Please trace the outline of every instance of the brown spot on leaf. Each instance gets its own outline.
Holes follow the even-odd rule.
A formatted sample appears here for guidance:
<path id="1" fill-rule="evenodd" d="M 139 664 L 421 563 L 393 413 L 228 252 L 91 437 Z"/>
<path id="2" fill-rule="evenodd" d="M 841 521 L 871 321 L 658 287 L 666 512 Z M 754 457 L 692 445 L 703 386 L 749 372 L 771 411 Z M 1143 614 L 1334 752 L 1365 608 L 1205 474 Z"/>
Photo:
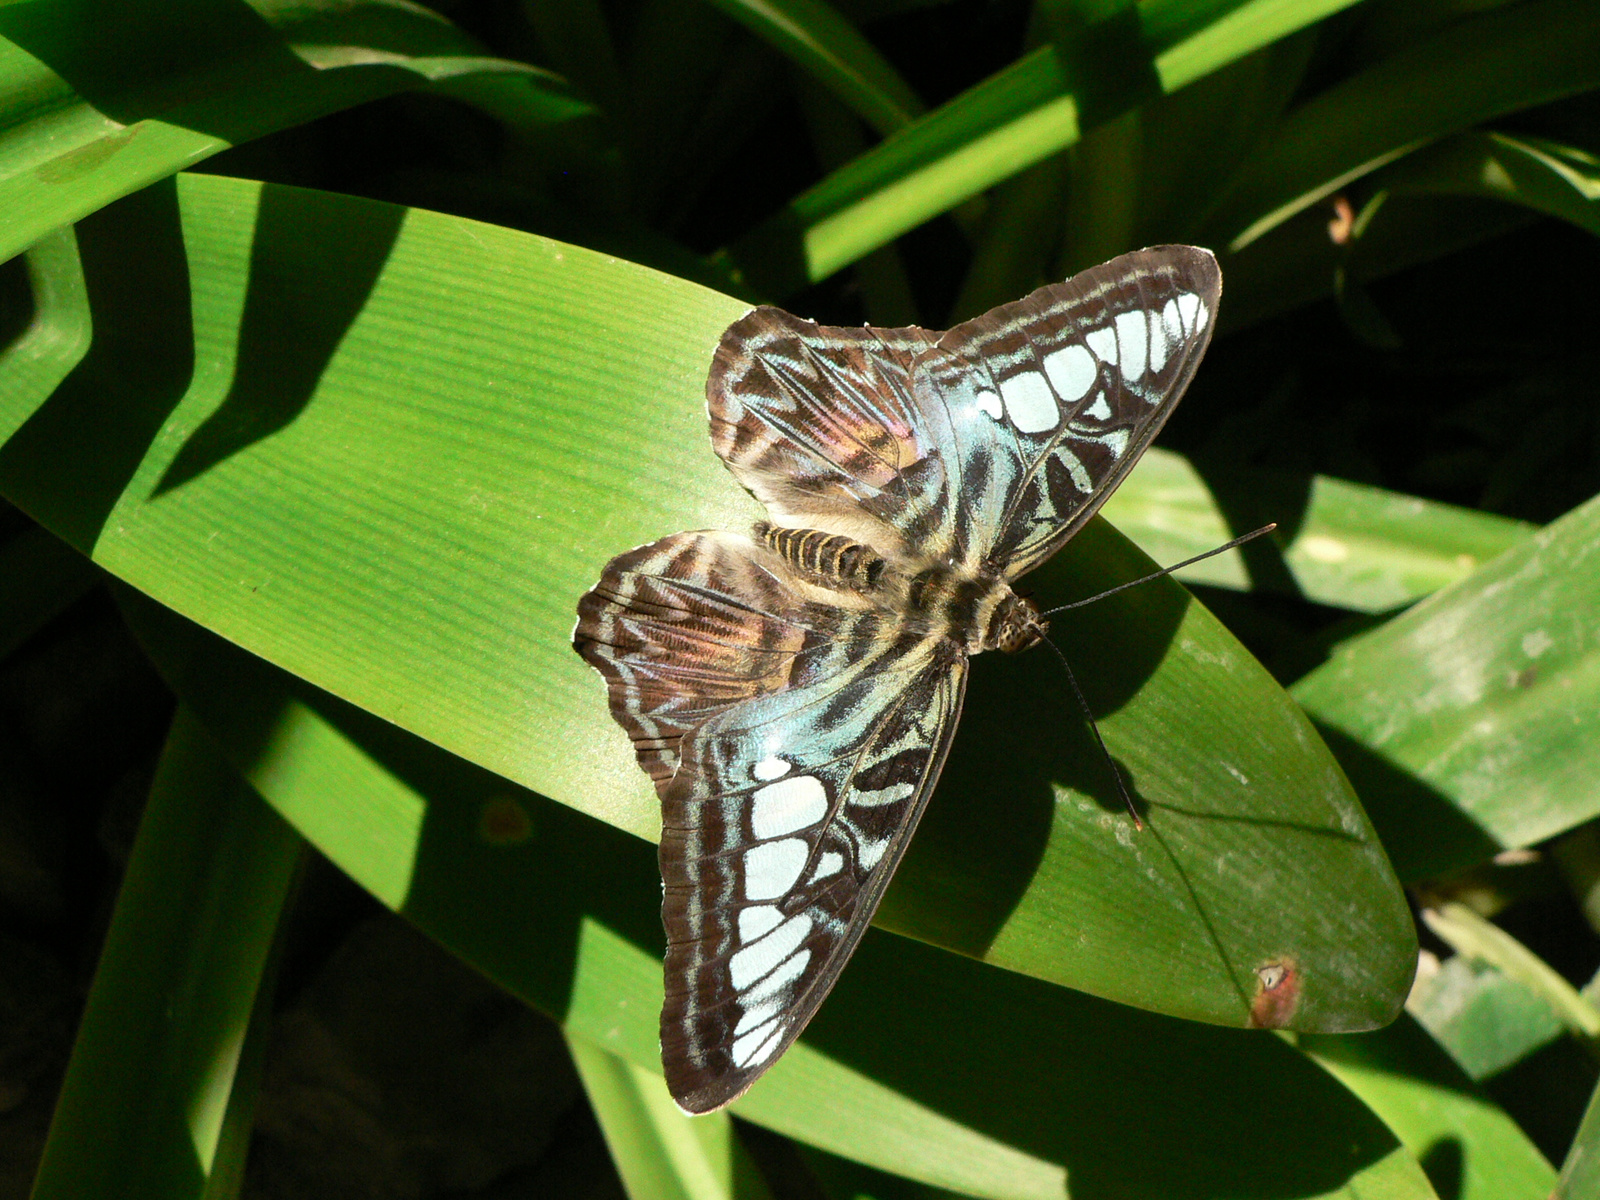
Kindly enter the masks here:
<path id="1" fill-rule="evenodd" d="M 492 845 L 511 845 L 525 841 L 532 836 L 533 828 L 532 822 L 526 810 L 516 799 L 508 795 L 502 794 L 489 798 L 484 804 L 479 815 L 478 832 L 482 840 Z"/>
<path id="2" fill-rule="evenodd" d="M 1294 958 L 1281 957 L 1261 963 L 1255 970 L 1258 982 L 1257 990 L 1251 1004 L 1249 1027 L 1276 1029 L 1288 1026 L 1297 1010 L 1301 992 L 1302 977 Z"/>

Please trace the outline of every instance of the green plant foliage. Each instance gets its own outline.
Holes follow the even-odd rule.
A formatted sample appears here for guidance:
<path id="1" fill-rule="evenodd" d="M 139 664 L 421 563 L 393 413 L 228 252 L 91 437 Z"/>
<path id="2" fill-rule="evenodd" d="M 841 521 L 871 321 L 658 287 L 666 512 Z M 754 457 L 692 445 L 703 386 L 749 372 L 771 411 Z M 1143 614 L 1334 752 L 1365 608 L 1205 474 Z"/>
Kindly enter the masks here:
<path id="1" fill-rule="evenodd" d="M 1090 1172 L 1110 1194 L 1163 1195 L 1185 1185 L 1213 1195 L 1262 1186 L 1277 1175 L 1285 1139 L 1317 1167 L 1298 1184 L 1312 1195 L 1427 1195 L 1419 1172 L 1375 1118 L 1284 1043 L 1268 1036 L 1155 1017 L 874 931 L 808 1033 L 732 1111 L 744 1118 L 886 1171 L 995 1200 L 1060 1196 L 1064 1182 Z M 144 599 L 128 597 L 134 628 L 170 681 L 218 735 L 246 779 L 312 842 L 328 848 L 358 881 L 476 966 L 604 1052 L 655 1069 L 660 999 L 658 889 L 649 847 L 621 832 L 462 762 L 255 659 Z M 919 997 L 898 1013 L 893 1041 L 871 1016 L 886 995 Z M 1162 1155 L 1122 1135 L 1128 1110 L 1137 1110 Z M 404 894 L 396 899 L 387 855 L 405 852 Z M 1236 1071 L 1258 1081 L 1251 1090 L 1230 1087 Z M 539 913 L 537 939 L 530 940 L 524 913 Z M 1202 1149 L 1226 1143 L 1227 1155 Z"/>
<path id="2" fill-rule="evenodd" d="M 1379 1034 L 1360 1038 L 1315 1036 L 1299 1038 L 1299 1047 L 1359 1096 L 1379 1115 L 1423 1166 L 1437 1194 L 1464 1200 L 1543 1200 L 1550 1192 L 1556 1172 L 1515 1124 L 1467 1080 L 1453 1060 L 1412 1021 L 1404 1017 Z"/>
<path id="3" fill-rule="evenodd" d="M 84 359 L 0 455 L 0 477 L 12 495 L 113 573 L 263 656 L 467 758 L 633 832 L 652 833 L 655 807 L 569 638 L 573 603 L 615 550 L 664 531 L 730 523 L 746 503 L 700 442 L 699 361 L 730 314 L 726 301 L 700 288 L 583 252 L 420 212 L 392 213 L 368 203 L 192 176 L 177 189 L 185 272 L 196 307 L 194 387 L 172 408 L 169 350 L 107 307 L 92 316 L 103 345 L 156 348 L 156 358 Z M 1167 583 L 1107 601 L 1062 628 L 1063 647 L 1091 679 L 1107 742 L 1162 825 L 1149 839 L 1118 837 L 1117 796 L 1081 731 L 1063 756 L 1057 730 L 1078 725 L 1069 708 L 1017 713 L 997 687 L 1047 695 L 1056 677 L 1046 655 L 1033 656 L 1032 672 L 997 683 L 980 667 L 967 728 L 944 775 L 946 803 L 932 815 L 881 916 L 888 927 L 1053 981 L 1194 1019 L 1245 1025 L 1263 970 L 1286 957 L 1305 975 L 1294 1026 L 1327 1030 L 1367 1029 L 1391 1019 L 1410 979 L 1414 949 L 1404 903 L 1338 770 L 1284 694 L 1199 607 Z M 339 346 L 308 395 L 290 397 L 284 378 L 252 377 L 249 344 L 285 334 L 249 329 L 251 265 L 267 264 L 281 299 L 295 296 L 296 336 Z M 73 461 L 110 462 L 111 446 L 85 459 L 73 395 L 97 393 L 112 380 L 152 424 L 143 438 L 153 452 L 116 479 L 55 487 Z M 1062 598 L 1093 593 L 1152 567 L 1099 527 L 1037 578 Z M 355 316 L 348 301 L 318 318 L 312 298 L 337 302 L 341 271 L 325 273 L 328 252 L 360 253 L 351 231 L 387 227 L 384 268 Z M 660 513 L 643 526 L 629 450 L 672 421 L 683 429 L 651 462 Z M 241 435 L 228 414 L 268 387 L 298 411 Z M 598 364 L 589 350 L 630 304 L 636 349 L 627 363 Z M 480 316 L 501 290 L 504 319 L 436 322 L 440 293 L 474 294 Z M 91 222 L 123 242 L 121 223 L 159 216 L 133 200 Z M 456 368 L 466 363 L 501 363 L 525 385 Z M 1009 836 L 981 849 L 1001 803 Z M 596 454 L 591 431 L 602 424 L 620 436 Z M 617 389 L 651 400 L 618 414 Z M 427 452 L 434 469 L 421 477 L 407 467 Z M 226 546 L 195 531 L 228 528 Z M 1107 881 L 1107 850 L 1124 858 Z"/>
<path id="4" fill-rule="evenodd" d="M 261 1050 L 256 1024 L 270 1014 L 257 997 L 303 843 L 219 757 L 207 733 L 183 714 L 175 723 L 134 850 L 58 1108 L 50 1142 L 33 1195 L 46 1198 L 123 1194 L 201 1197 L 231 1175 L 234 1187 L 248 1136 L 253 1091 L 233 1092 L 241 1071 L 247 1079 Z"/>
<path id="5" fill-rule="evenodd" d="M 0 888 L 0 939 L 63 937 L 62 913 L 110 906 L 89 894 L 14 921 L 37 878 L 85 886 L 54 848 L 55 820 L 91 841 L 158 751 L 125 744 L 111 800 L 62 805 L 53 773 L 106 756 L 79 729 L 119 736 L 72 632 L 109 581 L 142 649 L 122 650 L 179 702 L 37 1176 L 37 1196 L 238 1195 L 267 1048 L 274 940 L 302 837 L 381 903 L 563 1027 L 592 1111 L 630 1196 L 1353 1198 L 1587 1196 L 1596 1166 L 1594 969 L 1600 713 L 1600 406 L 1593 404 L 1600 14 L 1589 0 L 575 0 L 125 0 L 0 2 Z M 870 934 L 807 1034 L 728 1115 L 688 1122 L 656 1079 L 661 994 L 655 798 L 570 641 L 575 602 L 615 553 L 680 529 L 745 526 L 760 513 L 709 451 L 702 395 L 711 348 L 752 299 L 832 322 L 944 326 L 1130 248 L 1183 239 L 1218 249 L 1226 282 L 1217 340 L 1183 409 L 1096 520 L 1027 584 L 1047 607 L 1093 595 L 1275 521 L 1276 533 L 1178 573 L 1118 594 L 1053 622 L 1101 733 L 1148 820 L 1135 832 L 1054 659 L 979 660 L 943 782 Z M 1410 992 L 1419 933 L 1396 877 L 1417 886 L 1425 978 Z M 1286 972 L 1296 1002 L 1262 1007 Z"/>
<path id="6" fill-rule="evenodd" d="M 1592 501 L 1396 619 L 1339 647 L 1329 662 L 1298 683 L 1293 694 L 1328 732 L 1372 811 L 1403 875 L 1414 879 L 1462 867 L 1499 849 L 1526 845 L 1571 828 L 1596 816 L 1600 761 L 1589 715 L 1600 710 L 1600 636 L 1591 616 L 1600 600 L 1600 561 L 1593 552 L 1600 535 L 1600 501 Z"/>
<path id="7" fill-rule="evenodd" d="M 759 1172 L 741 1146 L 731 1118 L 725 1112 L 707 1115 L 706 1119 L 691 1119 L 677 1109 L 661 1077 L 646 1067 L 631 1064 L 579 1035 L 569 1035 L 569 1047 L 622 1179 L 632 1200 L 772 1200 Z"/>

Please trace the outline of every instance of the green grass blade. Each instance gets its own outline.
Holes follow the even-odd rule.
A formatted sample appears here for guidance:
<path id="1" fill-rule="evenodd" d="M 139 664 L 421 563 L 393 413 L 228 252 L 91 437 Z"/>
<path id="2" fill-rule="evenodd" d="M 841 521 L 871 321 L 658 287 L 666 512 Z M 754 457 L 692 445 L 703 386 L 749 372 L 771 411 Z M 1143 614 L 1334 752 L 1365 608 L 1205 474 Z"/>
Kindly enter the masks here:
<path id="1" fill-rule="evenodd" d="M 1290 115 L 1265 146 L 1242 169 L 1201 235 L 1203 242 L 1238 251 L 1289 218 L 1361 176 L 1434 139 L 1511 112 L 1600 87 L 1600 14 L 1588 0 L 1532 0 L 1468 17 L 1319 94 Z"/>
<path id="2" fill-rule="evenodd" d="M 152 789 L 84 1016 L 33 1192 L 34 1200 L 89 1200 L 136 1195 L 176 1198 L 208 1195 L 246 1031 L 302 844 L 290 828 L 242 783 L 195 722 L 180 710 Z"/>
<path id="3" fill-rule="evenodd" d="M 1600 1193 L 1600 1088 L 1596 1088 L 1563 1165 L 1558 1185 L 1551 1195 L 1551 1200 L 1582 1200 Z"/>
<path id="4" fill-rule="evenodd" d="M 908 125 L 924 111 L 921 101 L 896 70 L 850 22 L 824 0 L 713 0 L 717 8 L 786 55 L 820 82 L 871 127 L 886 136 Z"/>
<path id="5" fill-rule="evenodd" d="M 727 252 L 755 287 L 780 296 L 833 273 L 925 221 L 1077 142 L 1087 113 L 1092 124 L 1115 117 L 1167 89 L 1172 91 L 1348 4 L 1349 0 L 1289 3 L 1261 0 L 1196 7 L 1171 0 L 1130 9 L 1085 32 L 1067 62 L 1056 45 L 1041 47 L 926 116 L 814 186 Z"/>
<path id="6" fill-rule="evenodd" d="M 1419 969 L 1419 978 L 1407 1003 L 1407 1010 L 1472 1079 L 1481 1082 L 1507 1069 L 1562 1036 L 1566 1028 L 1545 1000 L 1515 979 L 1465 953 L 1457 953 L 1435 968 L 1426 978 Z"/>
<path id="7" fill-rule="evenodd" d="M 1542 139 L 1489 131 L 1470 131 L 1443 140 L 1402 160 L 1373 179 L 1374 186 L 1388 192 L 1477 196 L 1522 205 L 1534 211 L 1568 221 L 1593 234 L 1600 235 L 1600 158 L 1582 149 Z"/>
<path id="8" fill-rule="evenodd" d="M 1580 824 L 1600 812 L 1600 744 L 1593 735 L 1593 714 L 1600 710 L 1600 642 L 1592 615 L 1600 606 L 1600 498 L 1588 502 L 1457 583 L 1386 624 L 1341 646 L 1327 663 L 1296 684 L 1291 691 L 1324 730 L 1367 803 L 1403 878 L 1421 878 L 1475 862 L 1503 848 L 1528 845 Z"/>
<path id="9" fill-rule="evenodd" d="M 0 660 L 4 659 L 47 622 L 101 583 L 100 573 L 88 559 L 42 529 L 35 528 L 24 531 L 0 546 Z"/>
<path id="10" fill-rule="evenodd" d="M 474 43 L 434 13 L 392 0 L 354 6 L 337 3 L 263 5 L 260 13 L 242 4 L 140 0 L 107 8 L 88 0 L 54 4 L 14 4 L 0 7 L 0 212 L 7 214 L 0 236 L 0 262 L 11 257 L 53 230 L 232 145 L 397 91 L 483 74 L 517 76 L 517 89 L 548 120 L 566 115 L 571 106 L 558 79 L 524 64 L 482 57 Z"/>
<path id="11" fill-rule="evenodd" d="M 1360 612 L 1386 612 L 1464 579 L 1486 561 L 1531 537 L 1534 527 L 1518 521 L 1325 476 L 1301 477 L 1260 475 L 1229 479 L 1228 495 L 1249 496 L 1251 519 L 1279 521 L 1278 543 L 1293 586 L 1307 599 Z M 1235 513 L 1231 517 L 1200 473 L 1181 455 L 1152 448 L 1104 507 L 1103 514 L 1158 562 L 1174 563 L 1207 551 L 1246 531 Z M 1176 576 L 1186 582 L 1245 589 L 1252 583 L 1244 557 L 1236 550 L 1184 569 Z"/>
<path id="12" fill-rule="evenodd" d="M 1431 931 L 1460 954 L 1493 966 L 1543 1000 L 1573 1036 L 1600 1057 L 1600 1012 L 1580 995 L 1566 979 L 1515 938 L 1462 903 L 1452 902 L 1422 910 L 1422 916 Z"/>
<path id="13" fill-rule="evenodd" d="M 29 326 L 0 352 L 0 375 L 6 394 L 14 397 L 31 396 L 36 402 L 51 394 L 87 351 L 91 340 L 91 319 L 75 237 L 69 229 L 48 234 L 27 252 L 29 296 L 6 296 L 7 303 L 15 303 L 20 311 L 32 310 Z M 0 419 L 0 442 L 8 440 L 34 410 L 25 402 L 9 404 Z"/>
<path id="14" fill-rule="evenodd" d="M 997 1200 L 1063 1200 L 1083 1179 L 1086 1195 L 1250 1194 L 1292 1187 L 1296 1196 L 1429 1196 L 1418 1168 L 1368 1111 L 1287 1045 L 1270 1035 L 1210 1027 L 1141 1013 L 871 930 L 806 1035 L 734 1109 L 738 1115 L 839 1155 L 926 1183 Z M 659 888 L 653 847 L 460 760 L 304 684 L 131 594 L 125 611 L 143 644 L 186 702 L 193 702 L 246 777 L 310 839 L 334 846 L 335 861 L 369 888 L 393 876 L 372 850 L 403 843 L 409 862 L 401 912 L 444 945 L 584 1038 L 641 1068 L 657 1070 L 661 998 Z M 884 1036 L 884 997 L 913 998 L 894 1007 L 893 1036 Z M 400 794 L 420 821 L 396 814 Z M 290 713 L 299 735 L 281 736 Z"/>
<path id="15" fill-rule="evenodd" d="M 454 218 L 234 180 L 187 176 L 80 225 L 98 342 L 70 377 L 0 453 L 0 489 L 108 570 L 241 645 L 441 746 L 616 826 L 654 839 L 659 821 L 655 796 L 606 710 L 599 681 L 569 647 L 576 600 L 615 552 L 678 529 L 746 525 L 755 508 L 707 448 L 701 395 L 712 344 L 742 305 L 693 285 L 581 250 Z M 1152 817 L 1148 831 L 1131 835 L 1114 784 L 1050 655 L 979 659 L 944 784 L 880 913 L 886 926 L 1030 974 L 1178 1015 L 1239 1026 L 1252 1019 L 1331 1031 L 1380 1025 L 1398 1011 L 1414 966 L 1413 924 L 1387 863 L 1343 777 L 1294 704 L 1206 611 L 1168 580 L 1081 609 L 1055 626 L 1115 756 Z M 1040 597 L 1068 601 L 1149 572 L 1151 563 L 1099 521 L 1030 581 Z M 1297 1007 L 1259 994 L 1286 959 L 1298 964 Z M 408 885 L 409 859 L 396 846 L 377 890 L 392 902 Z M 0 405 L 34 407 L 37 397 L 0 391 Z"/>
<path id="16" fill-rule="evenodd" d="M 1382 1032 L 1357 1036 L 1304 1036 L 1298 1039 L 1299 1048 L 1363 1100 L 1381 1118 L 1422 1165 L 1439 1195 L 1459 1200 L 1542 1200 L 1550 1195 L 1556 1173 L 1511 1117 L 1481 1094 L 1416 1023 L 1405 1017 Z"/>
<path id="17" fill-rule="evenodd" d="M 771 1200 L 771 1195 L 738 1138 L 732 1119 L 725 1111 L 691 1119 L 677 1108 L 659 1074 L 612 1054 L 582 1035 L 567 1033 L 569 1049 L 630 1200 Z"/>

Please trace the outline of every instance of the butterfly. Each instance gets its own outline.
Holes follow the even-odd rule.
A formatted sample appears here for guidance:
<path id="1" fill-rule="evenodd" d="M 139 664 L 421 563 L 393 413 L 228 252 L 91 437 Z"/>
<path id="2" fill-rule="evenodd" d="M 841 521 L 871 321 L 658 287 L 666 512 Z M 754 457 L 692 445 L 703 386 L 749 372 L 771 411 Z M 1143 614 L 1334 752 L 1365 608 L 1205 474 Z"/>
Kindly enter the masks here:
<path id="1" fill-rule="evenodd" d="M 706 383 L 712 448 L 770 515 L 747 534 L 713 530 L 678 533 L 615 557 L 579 603 L 573 646 L 606 680 L 610 707 L 662 800 L 663 919 L 668 941 L 660 1041 L 668 1089 L 684 1112 L 708 1113 L 738 1098 L 800 1036 L 867 928 L 941 772 L 961 710 L 970 656 L 988 649 L 1019 651 L 1043 638 L 1048 623 L 1012 582 L 1050 557 L 1090 519 L 1150 444 L 1190 382 L 1210 339 L 1222 281 L 1214 256 L 1197 247 L 1161 246 L 1124 255 L 944 331 L 823 327 L 771 307 L 756 307 L 725 331 Z"/>

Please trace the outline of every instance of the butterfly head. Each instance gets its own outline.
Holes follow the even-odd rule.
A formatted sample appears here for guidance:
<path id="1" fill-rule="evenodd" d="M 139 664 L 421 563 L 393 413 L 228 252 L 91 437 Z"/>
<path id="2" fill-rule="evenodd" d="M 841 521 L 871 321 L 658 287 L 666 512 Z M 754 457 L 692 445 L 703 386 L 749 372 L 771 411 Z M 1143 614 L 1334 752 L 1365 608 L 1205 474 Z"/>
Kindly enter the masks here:
<path id="1" fill-rule="evenodd" d="M 1030 648 L 1045 637 L 1049 626 L 1032 600 L 1008 592 L 995 607 L 991 616 L 984 649 L 998 649 L 1007 653 L 1014 653 Z"/>

